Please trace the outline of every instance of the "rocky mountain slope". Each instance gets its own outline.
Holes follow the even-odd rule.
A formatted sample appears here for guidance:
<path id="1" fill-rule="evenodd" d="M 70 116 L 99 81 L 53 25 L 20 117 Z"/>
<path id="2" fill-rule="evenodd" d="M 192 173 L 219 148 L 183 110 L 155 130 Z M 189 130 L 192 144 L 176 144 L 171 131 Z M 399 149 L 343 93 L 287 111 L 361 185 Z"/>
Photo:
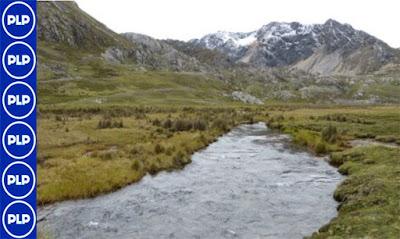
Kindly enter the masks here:
<path id="1" fill-rule="evenodd" d="M 215 68 L 230 68 L 238 65 L 226 54 L 222 52 L 212 49 L 205 48 L 197 45 L 191 44 L 190 42 L 186 42 L 177 40 L 167 39 L 169 40 L 162 40 L 162 41 L 176 49 L 181 52 L 187 55 L 194 57 L 204 64 L 211 66 Z"/>
<path id="2" fill-rule="evenodd" d="M 136 45 L 136 51 L 141 52 L 137 56 L 138 61 L 144 64 L 152 64 L 156 63 L 157 64 L 152 66 L 155 68 L 166 68 L 175 71 L 182 71 L 186 70 L 193 71 L 207 71 L 207 66 L 203 65 L 194 57 L 189 56 L 184 53 L 177 50 L 170 45 L 164 42 L 142 34 L 132 33 L 123 33 L 122 36 L 127 39 L 131 42 Z"/>
<path id="3" fill-rule="evenodd" d="M 238 33 L 220 32 L 187 42 L 175 40 L 160 40 L 140 34 L 132 33 L 117 34 L 84 12 L 73 2 L 38 2 L 38 35 L 39 81 L 48 83 L 41 92 L 59 91 L 61 95 L 68 94 L 69 87 L 75 87 L 76 97 L 86 94 L 95 95 L 100 83 L 99 79 L 106 80 L 115 78 L 128 85 L 127 78 L 139 72 L 175 72 L 182 75 L 169 79 L 177 79 L 198 77 L 209 83 L 200 86 L 203 91 L 207 84 L 226 89 L 218 95 L 229 96 L 238 95 L 255 96 L 261 100 L 300 101 L 360 102 L 365 103 L 399 102 L 400 83 L 400 51 L 392 48 L 378 39 L 364 32 L 356 30 L 349 25 L 330 20 L 323 24 L 305 25 L 298 23 L 269 23 L 256 31 L 247 33 Z M 89 84 L 91 89 L 90 94 L 86 91 Z M 179 83 L 184 85 L 183 90 L 188 85 L 184 82 Z M 121 90 L 127 90 L 125 85 Z M 118 93 L 125 96 L 131 95 Z"/>
<path id="4" fill-rule="evenodd" d="M 181 53 L 168 45 L 167 44 L 147 36 L 132 33 L 128 34 L 118 34 L 109 29 L 104 25 L 81 10 L 75 2 L 56 1 L 50 2 L 42 2 L 38 3 L 38 36 L 39 42 L 45 42 L 45 45 L 52 44 L 56 44 L 71 48 L 71 50 L 82 50 L 102 56 L 106 60 L 112 63 L 133 63 L 149 69 L 159 69 L 177 71 L 199 71 L 205 68 L 193 57 Z M 42 46 L 41 50 L 45 50 Z"/>
<path id="5" fill-rule="evenodd" d="M 351 26 L 347 24 L 342 24 L 334 20 L 329 19 L 325 24 L 305 25 L 295 22 L 289 23 L 273 22 L 268 24 L 253 32 L 243 33 L 219 32 L 207 35 L 200 39 L 191 40 L 191 43 L 205 48 L 217 50 L 226 54 L 236 62 L 246 63 L 252 66 L 259 67 L 277 67 L 288 66 L 303 70 L 312 73 L 318 73 L 323 75 L 342 74 L 361 74 L 375 71 L 384 65 L 392 61 L 395 56 L 395 50 L 382 41 L 362 31 L 356 30 Z"/>
<path id="6" fill-rule="evenodd" d="M 118 34 L 109 29 L 103 24 L 99 22 L 81 10 L 75 2 L 51 1 L 49 2 L 42 2 L 38 3 L 38 40 L 44 42 L 62 44 L 75 48 L 83 48 L 87 50 L 103 50 L 112 46 L 126 47 L 127 48 L 132 47 L 129 42 Z"/>

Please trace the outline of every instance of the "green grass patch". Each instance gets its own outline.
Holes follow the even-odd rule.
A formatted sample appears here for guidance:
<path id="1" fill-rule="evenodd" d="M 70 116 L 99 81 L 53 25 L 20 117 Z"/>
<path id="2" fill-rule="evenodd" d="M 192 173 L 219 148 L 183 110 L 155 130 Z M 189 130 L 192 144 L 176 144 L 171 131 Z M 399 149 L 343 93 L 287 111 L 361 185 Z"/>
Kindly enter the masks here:
<path id="1" fill-rule="evenodd" d="M 335 193 L 335 198 L 340 202 L 339 215 L 328 224 L 319 230 L 319 233 L 315 233 L 311 238 L 397 238 L 400 234 L 400 148 L 376 147 L 365 147 L 361 148 L 352 149 L 339 153 L 332 154 L 333 161 L 336 165 L 340 165 L 339 171 L 349 176 L 337 189 Z"/>

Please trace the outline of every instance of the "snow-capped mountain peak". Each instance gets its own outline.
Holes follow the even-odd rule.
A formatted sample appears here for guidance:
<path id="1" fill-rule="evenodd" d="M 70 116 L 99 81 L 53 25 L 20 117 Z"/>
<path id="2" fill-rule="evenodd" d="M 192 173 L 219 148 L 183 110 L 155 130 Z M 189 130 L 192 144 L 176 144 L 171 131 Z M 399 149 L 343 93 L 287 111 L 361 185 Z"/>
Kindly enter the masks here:
<path id="1" fill-rule="evenodd" d="M 304 35 L 308 34 L 313 30 L 314 26 L 315 25 L 303 25 L 299 23 L 295 22 L 291 23 L 281 22 L 283 23 L 277 22 L 273 22 L 263 26 L 258 32 L 259 35 L 263 35 L 265 37 L 263 38 L 276 37 L 288 37 L 298 35 Z"/>
<path id="2" fill-rule="evenodd" d="M 257 40 L 256 36 L 256 32 L 244 33 L 238 33 L 223 31 L 218 31 L 218 32 L 211 34 L 209 34 L 204 37 L 200 40 L 202 45 L 203 45 L 210 49 L 213 49 L 221 47 L 228 46 L 231 48 L 238 48 L 247 46 L 251 44 Z"/>
<path id="3" fill-rule="evenodd" d="M 307 25 L 296 22 L 272 22 L 263 26 L 257 31 L 245 33 L 226 32 L 222 31 L 208 35 L 192 42 L 198 46 L 220 51 L 228 56 L 234 61 L 263 67 L 288 66 L 292 66 L 308 59 L 302 66 L 306 65 L 311 67 L 316 67 L 315 61 L 322 62 L 321 71 L 318 67 L 317 71 L 329 72 L 348 67 L 343 65 L 343 58 L 347 58 L 351 61 L 351 55 L 363 51 L 380 65 L 392 57 L 392 49 L 388 45 L 376 38 L 362 31 L 355 30 L 352 26 L 329 19 L 323 24 L 319 24 Z M 358 59 L 367 59 L 355 56 Z"/>

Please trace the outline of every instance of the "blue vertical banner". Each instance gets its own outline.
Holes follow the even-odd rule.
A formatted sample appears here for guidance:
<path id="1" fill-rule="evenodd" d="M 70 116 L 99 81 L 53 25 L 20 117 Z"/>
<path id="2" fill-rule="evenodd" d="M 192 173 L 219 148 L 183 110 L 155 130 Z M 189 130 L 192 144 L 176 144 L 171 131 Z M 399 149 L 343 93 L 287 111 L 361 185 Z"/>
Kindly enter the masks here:
<path id="1" fill-rule="evenodd" d="M 1 221 L 0 238 L 36 238 L 36 133 L 36 34 L 36 0 L 0 0 L 2 26 L 0 35 L 1 63 L 0 76 L 0 87 L 2 106 L 0 110 L 0 126 L 1 138 L 0 159 L 1 185 L 0 210 Z"/>

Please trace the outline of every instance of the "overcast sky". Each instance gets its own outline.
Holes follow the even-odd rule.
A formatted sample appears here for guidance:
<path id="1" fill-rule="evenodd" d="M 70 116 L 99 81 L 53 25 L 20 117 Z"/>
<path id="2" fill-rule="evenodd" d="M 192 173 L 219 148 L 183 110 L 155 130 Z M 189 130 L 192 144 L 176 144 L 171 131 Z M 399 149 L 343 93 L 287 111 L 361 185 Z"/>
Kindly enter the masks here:
<path id="1" fill-rule="evenodd" d="M 383 40 L 393 47 L 400 47 L 400 0 L 262 0 L 111 0 L 75 0 L 81 8 L 116 32 L 133 32 L 145 34 L 160 39 L 170 38 L 174 39 L 187 40 L 200 37 L 206 34 L 221 30 L 239 32 L 246 32 L 255 30 L 272 21 L 283 21 L 287 22 L 296 21 L 308 24 L 325 22 L 328 18 L 332 18 L 341 22 L 350 24 L 357 29 L 363 30 Z"/>

